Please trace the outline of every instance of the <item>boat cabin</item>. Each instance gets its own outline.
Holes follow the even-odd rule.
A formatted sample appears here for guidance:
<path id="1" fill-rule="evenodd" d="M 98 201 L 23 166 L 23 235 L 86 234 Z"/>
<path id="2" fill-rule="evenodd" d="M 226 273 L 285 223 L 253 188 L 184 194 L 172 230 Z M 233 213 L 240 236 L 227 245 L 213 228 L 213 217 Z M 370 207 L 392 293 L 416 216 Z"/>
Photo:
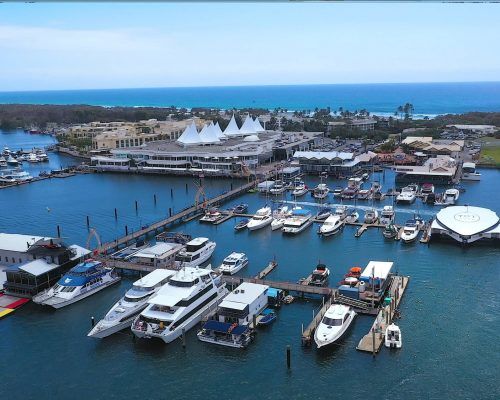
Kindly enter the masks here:
<path id="1" fill-rule="evenodd" d="M 252 320 L 254 315 L 256 316 L 266 308 L 268 304 L 268 294 L 269 286 L 265 285 L 244 282 L 224 298 L 224 300 L 220 303 L 218 311 L 219 322 L 236 323 L 240 325 L 249 324 Z"/>
<path id="2" fill-rule="evenodd" d="M 151 247 L 147 247 L 132 255 L 129 260 L 134 263 L 149 266 L 156 268 L 165 268 L 174 265 L 176 254 L 184 247 L 180 244 L 174 243 L 160 242 Z"/>

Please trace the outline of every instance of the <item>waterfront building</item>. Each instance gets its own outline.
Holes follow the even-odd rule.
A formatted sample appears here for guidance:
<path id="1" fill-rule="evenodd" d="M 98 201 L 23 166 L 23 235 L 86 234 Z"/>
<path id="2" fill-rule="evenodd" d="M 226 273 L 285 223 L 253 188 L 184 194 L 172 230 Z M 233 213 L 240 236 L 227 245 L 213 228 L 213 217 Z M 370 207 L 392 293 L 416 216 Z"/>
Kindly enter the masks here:
<path id="1" fill-rule="evenodd" d="M 346 174 L 351 173 L 362 168 L 366 168 L 372 165 L 378 154 L 371 152 L 364 153 L 357 156 L 353 153 L 332 151 L 328 152 L 316 151 L 296 151 L 293 157 L 296 163 L 300 166 L 302 171 L 306 173 L 318 173 L 322 172 L 342 174 Z"/>
<path id="2" fill-rule="evenodd" d="M 53 285 L 65 271 L 77 264 L 78 260 L 88 255 L 90 251 L 76 245 L 67 246 L 63 244 L 60 238 L 54 238 L 28 235 L 0 233 L 0 284 L 8 294 L 24 297 L 30 297 L 42 290 Z"/>
<path id="3" fill-rule="evenodd" d="M 226 296 L 219 306 L 217 314 L 220 322 L 232 323 L 236 323 L 240 325 L 252 323 L 253 316 L 256 316 L 266 308 L 268 304 L 268 297 L 267 293 L 270 286 L 265 285 L 245 282 L 243 282 L 234 290 Z"/>
<path id="4" fill-rule="evenodd" d="M 401 143 L 407 145 L 411 148 L 418 151 L 433 155 L 449 155 L 455 157 L 463 150 L 465 144 L 463 140 L 435 140 L 431 137 L 417 137 L 407 136 Z"/>
<path id="5" fill-rule="evenodd" d="M 493 211 L 485 208 L 470 206 L 450 206 L 439 211 L 436 216 L 431 225 L 431 238 L 438 236 L 450 238 L 464 244 L 472 243 L 482 239 L 490 239 L 498 241 L 500 238 L 500 221 L 498 215 Z"/>
<path id="6" fill-rule="evenodd" d="M 375 124 L 376 126 L 377 121 L 373 119 L 352 119 L 347 123 L 347 127 L 350 129 L 357 129 L 363 131 L 371 131 L 375 129 Z"/>
<path id="7" fill-rule="evenodd" d="M 438 156 L 427 159 L 423 165 L 419 166 L 396 166 L 392 169 L 397 173 L 395 178 L 396 184 L 419 183 L 448 184 L 453 184 L 457 177 L 457 165 L 456 160 L 448 156 L 438 155 Z"/>
<path id="8" fill-rule="evenodd" d="M 183 248 L 183 244 L 160 242 L 150 247 L 148 247 L 134 254 L 129 260 L 130 262 L 148 266 L 155 268 L 162 268 L 173 267 L 175 262 L 175 255 Z"/>

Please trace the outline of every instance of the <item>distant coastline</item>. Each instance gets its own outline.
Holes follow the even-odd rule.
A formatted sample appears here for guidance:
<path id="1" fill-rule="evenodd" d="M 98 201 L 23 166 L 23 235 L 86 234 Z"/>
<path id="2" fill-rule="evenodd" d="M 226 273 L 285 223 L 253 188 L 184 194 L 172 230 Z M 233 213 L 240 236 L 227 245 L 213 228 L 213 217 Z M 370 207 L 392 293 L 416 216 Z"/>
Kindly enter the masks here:
<path id="1" fill-rule="evenodd" d="M 480 82 L 476 83 L 425 83 L 357 84 L 297 85 L 277 86 L 238 86 L 216 87 L 191 87 L 120 89 L 65 90 L 9 92 L 0 92 L 0 104 L 83 104 L 110 107 L 118 106 L 127 107 L 167 107 L 172 106 L 189 108 L 198 107 L 210 107 L 222 109 L 243 108 L 261 108 L 270 109 L 283 108 L 293 111 L 329 107 L 334 111 L 340 107 L 351 110 L 363 108 L 378 115 L 391 115 L 398 105 L 409 102 L 415 105 L 415 116 L 433 116 L 441 114 L 456 114 L 475 111 L 483 112 L 500 111 L 500 82 Z"/>

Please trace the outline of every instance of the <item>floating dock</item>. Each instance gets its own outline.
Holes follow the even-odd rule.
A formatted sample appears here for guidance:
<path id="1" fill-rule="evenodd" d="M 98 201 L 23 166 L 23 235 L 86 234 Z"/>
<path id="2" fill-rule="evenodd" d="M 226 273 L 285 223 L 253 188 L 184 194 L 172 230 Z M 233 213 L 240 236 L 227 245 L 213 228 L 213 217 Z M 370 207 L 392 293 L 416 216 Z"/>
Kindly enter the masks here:
<path id="1" fill-rule="evenodd" d="M 29 299 L 16 297 L 0 293 L 0 319 L 10 314 L 23 305 L 30 301 Z"/>
<path id="2" fill-rule="evenodd" d="M 255 277 L 255 279 L 263 279 L 273 271 L 278 265 L 278 263 L 277 262 L 273 260 L 274 261 L 269 262 L 268 266 L 257 274 Z"/>
<path id="3" fill-rule="evenodd" d="M 312 343 L 314 332 L 317 327 L 330 306 L 332 305 L 333 299 L 332 295 L 325 300 L 323 305 L 313 318 L 309 325 L 304 329 L 302 331 L 301 341 L 303 346 L 308 346 Z"/>

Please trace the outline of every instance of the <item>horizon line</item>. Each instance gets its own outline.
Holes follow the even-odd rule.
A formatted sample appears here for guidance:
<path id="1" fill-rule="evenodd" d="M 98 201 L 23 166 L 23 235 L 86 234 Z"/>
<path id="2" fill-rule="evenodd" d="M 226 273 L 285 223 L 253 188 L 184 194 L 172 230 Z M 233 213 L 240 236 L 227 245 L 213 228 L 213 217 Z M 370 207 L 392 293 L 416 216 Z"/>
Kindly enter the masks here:
<path id="1" fill-rule="evenodd" d="M 436 84 L 467 84 L 490 83 L 500 83 L 500 80 L 495 80 L 491 81 L 433 81 L 411 82 L 381 82 L 349 83 L 313 83 L 291 84 L 255 84 L 225 85 L 187 86 L 162 86 L 140 87 L 104 88 L 54 89 L 44 89 L 28 90 L 24 89 L 18 90 L 0 90 L 0 94 L 9 93 L 26 93 L 49 92 L 89 91 L 118 90 L 132 90 L 155 89 L 198 89 L 221 88 L 261 87 L 282 87 L 317 86 L 348 86 L 392 85 L 413 85 Z"/>

